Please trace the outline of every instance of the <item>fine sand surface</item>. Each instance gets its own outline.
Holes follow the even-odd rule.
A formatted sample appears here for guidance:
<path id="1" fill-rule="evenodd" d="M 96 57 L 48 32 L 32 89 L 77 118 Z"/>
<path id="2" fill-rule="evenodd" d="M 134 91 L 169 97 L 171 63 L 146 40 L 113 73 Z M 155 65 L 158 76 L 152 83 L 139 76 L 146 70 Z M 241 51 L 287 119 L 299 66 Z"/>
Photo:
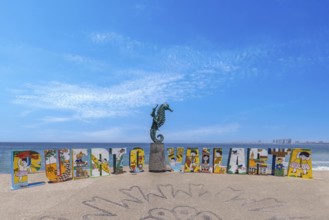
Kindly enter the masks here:
<path id="1" fill-rule="evenodd" d="M 265 176 L 198 174 L 161 173 L 151 173 L 147 172 L 136 174 L 127 173 L 120 175 L 112 175 L 108 177 L 92 178 L 81 180 L 77 180 L 54 184 L 46 184 L 41 186 L 12 191 L 10 187 L 11 182 L 10 175 L 4 174 L 0 175 L 0 219 L 41 219 L 45 220 L 90 219 L 159 219 L 193 219 L 202 220 L 225 219 L 266 219 L 270 220 L 293 219 L 329 219 L 329 172 L 319 171 L 313 173 L 314 179 L 308 180 L 296 178 Z M 42 180 L 46 181 L 45 174 L 32 174 L 30 178 L 30 182 Z"/>

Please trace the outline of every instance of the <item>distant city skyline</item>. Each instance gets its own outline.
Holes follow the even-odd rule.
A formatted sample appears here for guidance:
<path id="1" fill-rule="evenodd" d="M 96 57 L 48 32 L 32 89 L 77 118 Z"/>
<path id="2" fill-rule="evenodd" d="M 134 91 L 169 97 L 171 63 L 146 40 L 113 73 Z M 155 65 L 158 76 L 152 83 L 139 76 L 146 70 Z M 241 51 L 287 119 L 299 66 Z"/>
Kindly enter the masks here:
<path id="1" fill-rule="evenodd" d="M 1 1 L 0 6 L 0 122 L 0 142 L 14 141 L 63 142 L 150 142 L 149 131 L 152 121 L 150 114 L 154 105 L 168 102 L 174 111 L 167 114 L 167 122 L 161 129 L 167 143 L 182 142 L 214 143 L 219 142 L 256 142 L 260 140 L 271 144 L 274 139 L 287 138 L 304 142 L 309 140 L 329 142 L 329 89 L 328 85 L 329 77 L 329 16 L 327 12 L 329 1 L 303 1 L 293 2 L 277 0 L 268 2 L 258 0 L 229 2 L 223 1 L 104 1 L 91 2 L 71 1 L 42 2 L 33 0 L 25 2 Z"/>

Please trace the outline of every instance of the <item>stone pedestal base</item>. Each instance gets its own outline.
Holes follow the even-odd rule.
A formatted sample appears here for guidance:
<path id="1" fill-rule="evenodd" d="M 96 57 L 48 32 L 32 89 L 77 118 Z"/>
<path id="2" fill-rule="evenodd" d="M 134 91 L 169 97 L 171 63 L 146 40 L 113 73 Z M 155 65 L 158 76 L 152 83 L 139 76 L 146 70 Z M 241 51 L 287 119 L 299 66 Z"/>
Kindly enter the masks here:
<path id="1" fill-rule="evenodd" d="M 166 171 L 165 160 L 164 144 L 151 143 L 150 145 L 150 149 L 149 166 L 149 172 L 164 172 Z"/>

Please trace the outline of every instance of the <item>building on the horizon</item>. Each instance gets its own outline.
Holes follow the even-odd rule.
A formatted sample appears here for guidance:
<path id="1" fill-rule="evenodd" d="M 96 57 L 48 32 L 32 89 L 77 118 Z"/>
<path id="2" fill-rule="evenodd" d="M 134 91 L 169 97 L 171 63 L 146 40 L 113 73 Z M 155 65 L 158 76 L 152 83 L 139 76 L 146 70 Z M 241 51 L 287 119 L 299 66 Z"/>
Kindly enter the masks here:
<path id="1" fill-rule="evenodd" d="M 273 144 L 292 144 L 292 139 L 288 139 L 290 138 L 286 139 L 275 139 L 273 140 Z"/>

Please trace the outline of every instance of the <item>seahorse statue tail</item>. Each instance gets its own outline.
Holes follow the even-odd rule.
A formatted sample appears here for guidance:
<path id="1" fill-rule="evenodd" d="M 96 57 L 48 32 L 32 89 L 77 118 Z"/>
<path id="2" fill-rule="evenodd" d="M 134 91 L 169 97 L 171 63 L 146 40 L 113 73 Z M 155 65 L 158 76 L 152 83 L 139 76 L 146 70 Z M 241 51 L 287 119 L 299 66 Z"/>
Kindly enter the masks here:
<path id="1" fill-rule="evenodd" d="M 162 143 L 164 139 L 164 136 L 161 134 L 156 135 L 156 131 L 158 130 L 150 129 L 150 133 L 151 139 L 152 139 L 154 143 Z"/>

